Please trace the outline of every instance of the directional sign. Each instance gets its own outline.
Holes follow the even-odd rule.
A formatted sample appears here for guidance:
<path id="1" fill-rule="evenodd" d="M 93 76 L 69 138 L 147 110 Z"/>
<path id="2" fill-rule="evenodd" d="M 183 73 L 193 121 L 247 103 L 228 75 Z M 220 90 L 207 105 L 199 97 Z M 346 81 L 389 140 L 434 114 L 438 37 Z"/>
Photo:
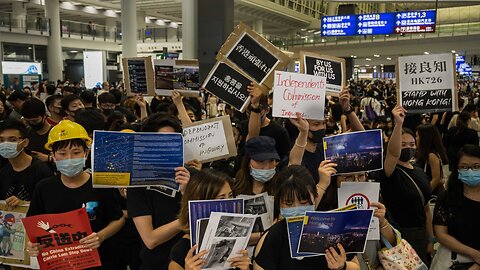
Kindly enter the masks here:
<path id="1" fill-rule="evenodd" d="M 436 10 L 428 10 L 426 11 L 420 11 L 402 12 L 396 13 L 395 18 L 395 33 L 399 34 L 402 33 L 427 33 L 435 31 L 436 15 Z"/>
<path id="2" fill-rule="evenodd" d="M 393 33 L 394 27 L 395 13 L 379 13 L 375 14 L 362 14 L 357 16 L 358 20 L 357 27 L 358 25 L 357 35 L 370 35 L 385 34 L 389 34 Z"/>
<path id="3" fill-rule="evenodd" d="M 344 16 L 325 16 L 322 18 L 321 35 L 324 36 L 348 36 L 355 35 L 356 27 L 356 21 L 357 23 L 356 15 L 346 15 Z"/>

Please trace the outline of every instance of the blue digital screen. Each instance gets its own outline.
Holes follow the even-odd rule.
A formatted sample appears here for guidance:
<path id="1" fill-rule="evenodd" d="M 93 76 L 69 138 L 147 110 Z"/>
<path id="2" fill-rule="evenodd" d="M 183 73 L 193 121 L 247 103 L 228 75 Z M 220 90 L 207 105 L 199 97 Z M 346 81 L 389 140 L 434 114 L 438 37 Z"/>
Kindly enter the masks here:
<path id="1" fill-rule="evenodd" d="M 435 31 L 436 15 L 436 10 L 427 10 L 425 11 L 414 11 L 408 12 L 386 13 L 365 14 L 353 15 L 331 16 L 323 16 L 321 22 L 321 36 L 341 36 L 364 35 L 378 35 L 410 33 L 426 33 Z"/>
<path id="2" fill-rule="evenodd" d="M 456 58 L 456 71 L 461 75 L 471 76 L 472 72 L 472 70 L 471 66 L 467 63 L 465 61 L 465 57 L 461 55 L 457 55 Z"/>

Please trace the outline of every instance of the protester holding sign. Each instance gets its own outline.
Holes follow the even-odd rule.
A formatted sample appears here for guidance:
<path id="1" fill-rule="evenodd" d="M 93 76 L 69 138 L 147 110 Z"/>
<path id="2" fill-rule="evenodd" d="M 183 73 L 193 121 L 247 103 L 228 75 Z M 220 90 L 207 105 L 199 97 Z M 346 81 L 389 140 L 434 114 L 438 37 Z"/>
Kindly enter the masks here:
<path id="1" fill-rule="evenodd" d="M 406 109 L 398 105 L 392 111 L 395 122 L 395 126 L 392 135 L 388 144 L 384 165 L 384 175 L 380 178 L 381 188 L 381 193 L 387 209 L 389 209 L 396 224 L 397 229 L 402 233 L 402 237 L 409 242 L 423 261 L 427 264 L 427 248 L 429 253 L 433 252 L 433 243 L 429 243 L 429 239 L 433 240 L 432 216 L 428 202 L 431 196 L 431 190 L 428 177 L 421 168 L 416 167 L 410 163 L 416 152 L 416 146 L 415 135 L 410 129 L 402 128 L 406 113 Z"/>
<path id="2" fill-rule="evenodd" d="M 108 240 L 113 235 L 120 230 L 124 223 L 123 214 L 115 196 L 116 189 L 93 189 L 92 184 L 92 179 L 90 174 L 84 170 L 87 153 L 92 140 L 82 126 L 68 120 L 64 120 L 51 129 L 45 148 L 52 151 L 57 169 L 60 174 L 45 179 L 39 183 L 35 189 L 27 216 L 32 216 L 44 214 L 53 214 L 69 212 L 81 208 L 86 208 L 90 221 L 93 233 L 81 239 L 80 243 L 89 248 L 98 248 L 103 267 L 108 270 L 112 264 L 114 249 Z M 31 256 L 37 256 L 42 247 L 37 243 L 33 244 L 29 242 L 27 248 Z"/>
<path id="3" fill-rule="evenodd" d="M 194 200 L 210 200 L 229 199 L 233 197 L 233 193 L 230 184 L 233 181 L 228 176 L 210 169 L 204 169 L 193 176 L 189 182 L 182 198 L 182 202 L 179 217 L 180 223 L 184 226 L 184 230 L 188 230 L 189 226 L 189 206 L 188 202 Z M 169 270 L 194 269 L 197 267 L 205 266 L 205 261 L 202 257 L 208 253 L 208 250 L 203 250 L 196 254 L 193 254 L 198 245 L 191 247 L 189 238 L 196 237 L 190 233 L 185 235 L 175 244 L 170 253 L 170 257 Z M 250 260 L 245 249 L 242 253 L 231 261 L 233 267 L 243 270 L 249 269 L 250 264 Z"/>

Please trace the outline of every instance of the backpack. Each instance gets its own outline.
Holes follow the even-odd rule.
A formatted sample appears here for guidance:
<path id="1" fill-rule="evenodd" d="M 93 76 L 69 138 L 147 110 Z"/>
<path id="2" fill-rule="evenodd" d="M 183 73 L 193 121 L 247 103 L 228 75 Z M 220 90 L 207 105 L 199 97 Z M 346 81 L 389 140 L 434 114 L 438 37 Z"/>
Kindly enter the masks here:
<path id="1" fill-rule="evenodd" d="M 369 103 L 366 107 L 365 105 L 365 111 L 367 118 L 371 121 L 375 120 L 377 118 L 377 114 L 374 110 L 372 104 L 374 98 L 371 98 Z"/>

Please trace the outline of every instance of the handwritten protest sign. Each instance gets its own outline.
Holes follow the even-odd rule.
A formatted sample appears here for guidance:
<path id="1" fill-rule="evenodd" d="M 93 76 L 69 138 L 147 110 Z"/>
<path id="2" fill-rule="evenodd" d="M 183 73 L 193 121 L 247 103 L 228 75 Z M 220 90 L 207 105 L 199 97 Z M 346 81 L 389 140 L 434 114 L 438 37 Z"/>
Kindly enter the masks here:
<path id="1" fill-rule="evenodd" d="M 0 231 L 2 234 L 2 251 L 0 254 L 0 263 L 10 265 L 30 265 L 30 257 L 26 251 L 25 253 L 25 246 L 27 239 L 24 227 L 21 220 L 25 217 L 28 209 L 28 205 L 22 205 L 14 207 L 13 209 L 4 202 L 6 201 L 1 201 L 0 204 L 0 227 Z"/>
<path id="2" fill-rule="evenodd" d="M 233 156 L 237 154 L 231 122 L 229 116 L 223 116 L 221 117 L 215 118 L 193 123 L 184 127 L 183 129 L 184 151 L 184 160 L 189 161 L 196 159 L 202 162 L 209 162 Z"/>
<path id="3" fill-rule="evenodd" d="M 302 113 L 304 119 L 324 120 L 325 93 L 326 81 L 325 77 L 303 74 L 286 72 L 276 71 L 275 76 L 273 98 L 273 117 L 290 118 L 296 118 L 296 112 Z"/>
<path id="4" fill-rule="evenodd" d="M 397 63 L 396 69 L 398 81 L 397 90 L 397 96 L 402 106 L 406 109 L 409 114 L 417 114 L 430 112 L 456 111 L 458 106 L 456 84 L 455 61 L 455 55 L 450 53 L 445 54 L 436 54 L 399 57 Z"/>
<path id="5" fill-rule="evenodd" d="M 319 55 L 314 53 L 306 52 L 301 51 L 300 54 L 300 72 L 306 74 L 324 77 L 326 78 L 326 88 L 327 94 L 338 96 L 342 90 L 346 83 L 345 59 L 324 55 Z"/>
<path id="6" fill-rule="evenodd" d="M 153 70 L 153 66 L 151 56 L 145 57 L 123 58 L 122 61 L 125 82 L 125 86 L 128 95 L 137 93 L 145 95 L 155 95 L 154 75 Z"/>
<path id="7" fill-rule="evenodd" d="M 80 209 L 60 214 L 48 214 L 29 217 L 22 219 L 28 237 L 32 243 L 40 243 L 43 247 L 38 256 L 40 269 L 50 270 L 51 269 L 63 270 L 72 269 L 85 269 L 101 265 L 99 254 L 97 249 L 87 248 L 78 241 L 92 233 L 88 215 L 84 207 Z"/>

